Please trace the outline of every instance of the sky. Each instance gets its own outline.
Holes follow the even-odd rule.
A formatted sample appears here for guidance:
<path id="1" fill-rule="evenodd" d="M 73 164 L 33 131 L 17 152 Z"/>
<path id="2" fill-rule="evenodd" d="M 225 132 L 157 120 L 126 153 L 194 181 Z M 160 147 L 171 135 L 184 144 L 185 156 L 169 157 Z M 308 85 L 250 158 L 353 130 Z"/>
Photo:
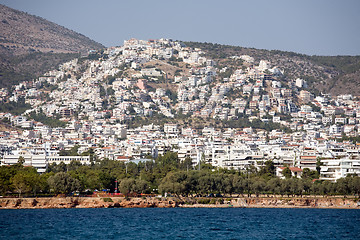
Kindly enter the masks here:
<path id="1" fill-rule="evenodd" d="M 1 4 L 41 17 L 80 33 L 108 47 L 123 45 L 123 41 L 131 38 L 144 39 L 170 38 L 175 40 L 207 42 L 262 49 L 288 51 L 312 55 L 360 55 L 360 0 L 233 0 L 181 0 L 177 1 L 165 0 L 42 0 L 0 0 Z"/>

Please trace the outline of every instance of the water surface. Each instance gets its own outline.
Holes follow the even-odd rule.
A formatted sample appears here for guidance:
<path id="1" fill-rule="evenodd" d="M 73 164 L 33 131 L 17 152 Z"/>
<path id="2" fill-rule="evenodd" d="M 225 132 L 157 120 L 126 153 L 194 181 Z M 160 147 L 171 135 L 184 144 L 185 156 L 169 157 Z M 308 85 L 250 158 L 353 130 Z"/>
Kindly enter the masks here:
<path id="1" fill-rule="evenodd" d="M 360 210 L 329 209 L 262 209 L 214 208 L 210 209 L 206 208 L 184 209 L 180 208 L 166 209 L 150 208 L 146 209 L 34 209 L 12 210 L 0 210 L 0 239 L 360 239 Z"/>

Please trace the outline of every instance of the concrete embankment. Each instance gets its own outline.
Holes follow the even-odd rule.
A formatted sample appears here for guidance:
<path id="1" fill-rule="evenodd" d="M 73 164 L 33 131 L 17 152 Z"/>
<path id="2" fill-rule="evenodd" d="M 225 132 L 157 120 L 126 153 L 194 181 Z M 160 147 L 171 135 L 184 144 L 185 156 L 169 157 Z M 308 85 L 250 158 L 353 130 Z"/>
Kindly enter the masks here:
<path id="1" fill-rule="evenodd" d="M 224 208 L 228 207 L 243 208 L 331 208 L 354 209 L 360 209 L 360 204 L 359 199 L 352 198 L 332 197 L 292 197 L 288 198 L 284 197 L 262 197 L 240 198 L 164 198 L 157 198 L 153 197 L 143 198 L 104 197 L 54 197 L 50 198 L 0 198 L 0 209 L 24 209 L 69 208 L 172 208 L 176 207 L 191 208 L 198 208 L 202 207 L 209 208 Z"/>

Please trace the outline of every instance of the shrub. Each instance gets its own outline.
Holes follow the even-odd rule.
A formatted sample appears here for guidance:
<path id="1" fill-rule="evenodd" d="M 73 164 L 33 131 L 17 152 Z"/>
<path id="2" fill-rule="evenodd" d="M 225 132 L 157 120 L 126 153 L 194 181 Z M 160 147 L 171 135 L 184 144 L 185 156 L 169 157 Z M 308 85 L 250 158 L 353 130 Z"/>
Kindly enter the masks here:
<path id="1" fill-rule="evenodd" d="M 209 204 L 210 203 L 210 199 L 199 199 L 198 202 L 200 204 Z"/>
<path id="2" fill-rule="evenodd" d="M 109 198 L 103 198 L 103 201 L 106 202 L 113 202 L 112 198 L 108 197 Z"/>
<path id="3" fill-rule="evenodd" d="M 216 204 L 216 199 L 211 199 L 210 204 Z"/>

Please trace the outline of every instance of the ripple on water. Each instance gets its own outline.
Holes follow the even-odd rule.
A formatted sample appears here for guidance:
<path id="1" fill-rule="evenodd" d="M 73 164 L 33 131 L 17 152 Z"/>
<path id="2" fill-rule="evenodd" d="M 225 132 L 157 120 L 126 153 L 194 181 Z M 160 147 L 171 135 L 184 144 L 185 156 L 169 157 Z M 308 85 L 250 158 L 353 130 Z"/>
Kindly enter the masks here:
<path id="1" fill-rule="evenodd" d="M 238 209 L 234 208 L 224 209 L 209 209 L 205 208 L 187 209 L 152 209 L 48 209 L 0 210 L 0 239 L 123 239 L 359 239 L 360 233 L 360 217 L 359 210 L 319 209 Z"/>

